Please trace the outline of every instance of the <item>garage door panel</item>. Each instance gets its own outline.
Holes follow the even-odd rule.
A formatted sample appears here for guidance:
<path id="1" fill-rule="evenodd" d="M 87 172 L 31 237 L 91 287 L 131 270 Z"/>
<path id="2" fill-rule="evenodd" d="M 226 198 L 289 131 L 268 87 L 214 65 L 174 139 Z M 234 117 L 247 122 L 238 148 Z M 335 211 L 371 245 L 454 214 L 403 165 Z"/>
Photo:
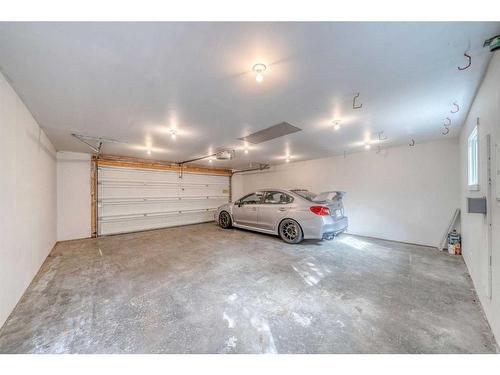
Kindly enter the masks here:
<path id="1" fill-rule="evenodd" d="M 114 198 L 132 198 L 163 197 L 178 197 L 180 188 L 176 186 L 168 187 L 138 186 L 103 186 L 99 184 L 99 199 Z"/>
<path id="2" fill-rule="evenodd" d="M 177 183 L 179 179 L 179 175 L 178 172 L 172 171 L 141 170 L 137 169 L 127 168 L 122 168 L 118 171 L 118 167 L 99 167 L 99 177 L 101 181 L 119 179 L 125 181 L 160 181 Z"/>
<path id="3" fill-rule="evenodd" d="M 215 175 L 198 174 L 192 173 L 185 173 L 182 178 L 183 182 L 190 183 L 202 183 L 200 184 L 209 183 L 226 183 L 228 178 L 227 176 Z"/>
<path id="4" fill-rule="evenodd" d="M 207 211 L 205 212 L 199 212 L 178 214 L 144 217 L 128 217 L 115 218 L 111 220 L 104 220 L 100 222 L 100 235 L 105 235 L 123 233 L 163 228 L 182 225 L 194 224 L 213 220 L 213 211 Z"/>
<path id="5" fill-rule="evenodd" d="M 209 199 L 205 198 L 195 199 L 184 199 L 172 198 L 168 200 L 155 200 L 147 201 L 139 200 L 135 201 L 131 200 L 121 201 L 106 200 L 100 202 L 100 217 L 129 214 L 139 214 L 165 212 L 170 212 L 187 211 L 195 209 L 205 209 L 216 208 L 227 202 L 228 198 L 219 198 Z"/>
<path id="6" fill-rule="evenodd" d="M 182 197 L 186 197 L 213 196 L 221 196 L 223 195 L 228 196 L 228 185 L 219 185 L 197 186 L 186 186 L 184 185 L 181 189 L 180 194 Z"/>
<path id="7" fill-rule="evenodd" d="M 181 179 L 178 172 L 157 170 L 137 169 L 122 167 L 98 167 L 98 235 L 121 233 L 211 221 L 216 208 L 229 201 L 229 176 L 199 174 L 183 172 Z"/>

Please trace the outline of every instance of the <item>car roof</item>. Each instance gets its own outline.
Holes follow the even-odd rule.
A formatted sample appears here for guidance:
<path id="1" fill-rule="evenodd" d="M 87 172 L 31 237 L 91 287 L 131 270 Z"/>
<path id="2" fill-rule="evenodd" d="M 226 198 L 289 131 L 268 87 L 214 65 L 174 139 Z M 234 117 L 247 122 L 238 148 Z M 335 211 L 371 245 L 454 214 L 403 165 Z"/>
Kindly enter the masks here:
<path id="1" fill-rule="evenodd" d="M 257 189 L 252 192 L 254 193 L 250 193 L 243 195 L 240 199 L 257 192 L 263 192 L 274 191 L 283 192 L 287 194 L 292 195 L 296 198 L 303 200 L 305 200 L 305 198 L 298 194 L 293 191 L 294 190 L 307 190 L 305 189 L 292 189 L 274 188 L 264 188 L 260 189 Z"/>
<path id="2" fill-rule="evenodd" d="M 290 190 L 281 188 L 265 188 L 261 189 L 258 189 L 254 191 L 259 192 L 275 191 L 286 192 L 290 192 Z"/>
<path id="3" fill-rule="evenodd" d="M 298 198 L 304 199 L 305 198 L 298 194 L 293 190 L 307 190 L 305 189 L 300 189 L 292 188 L 294 189 L 275 188 L 266 188 L 262 189 L 258 189 L 254 191 L 257 192 L 265 192 L 272 191 L 283 192 L 289 195 L 292 195 Z"/>

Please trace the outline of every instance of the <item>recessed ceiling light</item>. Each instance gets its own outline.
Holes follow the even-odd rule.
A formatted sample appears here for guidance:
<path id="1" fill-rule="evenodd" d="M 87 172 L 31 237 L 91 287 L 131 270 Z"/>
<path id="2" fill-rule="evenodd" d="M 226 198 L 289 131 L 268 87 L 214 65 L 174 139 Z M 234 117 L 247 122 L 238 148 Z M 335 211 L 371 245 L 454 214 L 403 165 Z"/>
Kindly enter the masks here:
<path id="1" fill-rule="evenodd" d="M 338 120 L 333 120 L 333 126 L 334 130 L 339 130 L 340 128 L 340 122 L 342 121 Z"/>
<path id="2" fill-rule="evenodd" d="M 370 149 L 371 147 L 371 145 L 367 143 L 366 143 L 364 147 L 366 149 Z"/>
<path id="3" fill-rule="evenodd" d="M 249 151 L 246 147 L 244 150 L 245 155 L 246 153 L 247 155 Z"/>
<path id="4" fill-rule="evenodd" d="M 151 155 L 151 149 L 147 149 L 147 154 L 150 155 Z"/>
<path id="5" fill-rule="evenodd" d="M 256 80 L 259 84 L 260 83 L 262 82 L 264 78 L 263 74 L 266 69 L 267 69 L 266 65 L 265 65 L 261 63 L 256 63 L 252 68 L 252 69 L 256 74 Z"/>

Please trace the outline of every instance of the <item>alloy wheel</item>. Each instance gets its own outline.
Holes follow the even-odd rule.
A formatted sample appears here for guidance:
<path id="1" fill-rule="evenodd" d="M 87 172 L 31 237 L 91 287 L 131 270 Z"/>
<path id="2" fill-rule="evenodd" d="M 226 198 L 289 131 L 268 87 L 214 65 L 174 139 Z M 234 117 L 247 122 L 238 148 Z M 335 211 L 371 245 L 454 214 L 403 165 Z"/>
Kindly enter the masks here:
<path id="1" fill-rule="evenodd" d="M 231 220 L 231 219 L 228 213 L 224 211 L 224 212 L 221 213 L 219 218 L 219 222 L 222 228 L 227 228 L 230 226 Z"/>
<path id="2" fill-rule="evenodd" d="M 286 219 L 288 220 L 283 221 L 280 227 L 280 234 L 283 240 L 287 242 L 293 243 L 300 242 L 300 239 L 302 235 L 301 230 L 301 229 L 298 225 L 294 220 Z"/>

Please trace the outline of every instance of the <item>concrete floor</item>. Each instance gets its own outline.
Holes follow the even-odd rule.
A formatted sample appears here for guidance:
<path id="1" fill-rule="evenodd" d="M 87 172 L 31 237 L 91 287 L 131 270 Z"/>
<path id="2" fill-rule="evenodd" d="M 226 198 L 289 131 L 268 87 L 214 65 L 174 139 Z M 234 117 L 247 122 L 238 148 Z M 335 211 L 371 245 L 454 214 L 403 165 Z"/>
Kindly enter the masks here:
<path id="1" fill-rule="evenodd" d="M 299 245 L 288 245 L 274 237 L 235 229 L 226 231 L 210 223 L 148 232 L 60 243 L 54 249 L 0 333 L 0 352 L 11 353 L 491 353 L 496 351 L 490 328 L 484 318 L 462 258 L 441 253 L 430 248 L 346 235 L 329 242 L 306 241 Z"/>

